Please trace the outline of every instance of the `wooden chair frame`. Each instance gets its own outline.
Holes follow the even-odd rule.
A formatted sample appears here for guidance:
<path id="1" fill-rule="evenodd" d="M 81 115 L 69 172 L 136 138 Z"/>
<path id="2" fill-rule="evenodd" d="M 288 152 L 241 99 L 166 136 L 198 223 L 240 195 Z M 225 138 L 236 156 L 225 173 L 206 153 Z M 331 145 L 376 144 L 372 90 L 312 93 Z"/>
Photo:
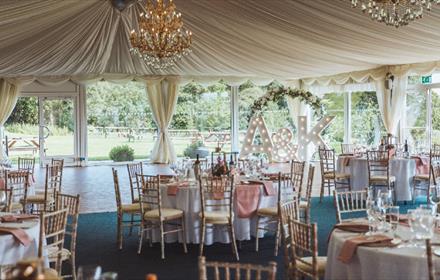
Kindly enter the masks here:
<path id="1" fill-rule="evenodd" d="M 254 279 L 259 280 L 261 279 L 274 280 L 276 279 L 277 265 L 275 262 L 271 262 L 266 266 L 253 264 L 239 263 L 215 262 L 207 262 L 204 256 L 199 256 L 199 280 L 208 280 L 208 269 L 212 269 L 214 273 L 213 279 L 218 280 L 222 280 L 241 279 L 250 280 Z"/>
<path id="2" fill-rule="evenodd" d="M 311 165 L 309 165 L 307 178 L 306 193 L 304 198 L 303 199 L 300 195 L 299 198 L 300 217 L 302 218 L 301 214 L 303 211 L 304 215 L 304 220 L 302 220 L 306 223 L 310 222 L 311 213 L 310 215 L 311 206 L 311 202 L 313 186 L 314 175 L 315 167 Z"/>
<path id="3" fill-rule="evenodd" d="M 385 188 L 389 190 L 393 191 L 393 199 L 395 203 L 397 201 L 395 187 L 395 182 L 390 180 L 391 177 L 390 172 L 390 157 L 389 151 L 367 151 L 368 176 L 369 180 L 369 186 L 373 187 L 374 197 L 376 192 L 376 188 Z M 378 174 L 387 178 L 383 181 L 371 180 Z"/>
<path id="4" fill-rule="evenodd" d="M 440 178 L 440 174 L 438 168 L 440 164 L 440 151 L 436 146 L 430 150 L 429 161 L 429 169 L 428 178 L 424 178 L 423 176 L 417 176 L 417 175 L 413 177 L 412 199 L 414 203 L 416 196 L 415 197 L 416 191 L 422 191 L 426 192 L 427 196 L 427 201 L 429 204 L 429 199 L 431 194 L 431 190 L 432 186 L 436 186 Z"/>
<path id="5" fill-rule="evenodd" d="M 12 212 L 18 209 L 14 209 L 13 205 L 21 205 L 19 210 L 26 213 L 25 205 L 27 198 L 29 186 L 30 174 L 30 170 L 20 170 L 12 171 L 4 170 L 5 185 L 6 201 L 7 201 L 6 208 L 6 212 Z"/>
<path id="6" fill-rule="evenodd" d="M 319 147 L 318 151 L 319 153 L 321 172 L 321 180 L 320 203 L 324 195 L 324 190 L 327 185 L 329 195 L 331 195 L 331 187 L 337 190 L 340 189 L 345 189 L 351 190 L 350 180 L 349 176 L 345 178 L 340 178 L 337 176 L 336 169 L 335 153 L 334 149 L 328 149 L 324 147 Z M 330 176 L 327 175 L 330 174 Z"/>
<path id="7" fill-rule="evenodd" d="M 368 195 L 368 190 L 354 191 L 338 192 L 334 189 L 334 202 L 336 210 L 336 217 L 337 223 L 341 223 L 344 219 L 342 217 L 343 214 L 359 212 L 365 212 L 365 215 L 367 210 L 366 202 Z"/>
<path id="8" fill-rule="evenodd" d="M 302 162 L 298 161 L 292 161 L 291 164 L 291 174 L 290 174 L 293 184 L 294 189 L 298 192 L 299 196 L 301 196 L 302 191 L 304 174 L 305 166 L 305 161 Z"/>
<path id="9" fill-rule="evenodd" d="M 351 144 L 341 143 L 341 155 L 347 155 L 354 154 L 354 150 L 358 147 L 360 146 L 356 144 Z"/>
<path id="10" fill-rule="evenodd" d="M 234 197 L 233 195 L 234 185 L 233 177 L 222 176 L 220 177 L 210 177 L 199 177 L 199 186 L 201 203 L 200 222 L 201 226 L 200 231 L 200 256 L 203 256 L 205 237 L 207 227 L 221 226 L 225 226 L 228 230 L 234 257 L 239 261 L 239 256 L 235 237 L 233 205 Z M 209 212 L 226 212 L 225 221 L 213 223 L 207 218 L 209 216 Z M 224 199 L 216 199 L 216 195 L 222 195 Z"/>
<path id="11" fill-rule="evenodd" d="M 28 170 L 32 179 L 33 182 L 35 182 L 34 174 L 35 168 L 35 159 L 34 157 L 30 158 L 19 157 L 18 160 L 18 170 Z"/>
<path id="12" fill-rule="evenodd" d="M 159 227 L 161 240 L 161 258 L 165 260 L 165 235 L 180 232 L 182 233 L 183 245 L 184 252 L 187 253 L 185 223 L 185 216 L 183 210 L 181 215 L 174 217 L 168 219 L 164 214 L 164 210 L 162 203 L 160 184 L 161 179 L 159 175 L 155 176 L 137 174 L 137 182 L 142 186 L 138 188 L 140 201 L 139 199 L 141 218 L 141 222 L 138 254 L 141 254 L 142 245 L 145 232 L 151 233 L 146 237 L 150 237 L 149 241 L 151 245 L 152 230 Z M 158 210 L 158 215 L 157 219 L 145 219 L 145 213 L 152 210 Z M 165 230 L 165 225 L 170 225 L 176 227 L 173 229 Z M 178 219 L 181 223 L 174 223 L 171 221 L 177 221 Z"/>
<path id="13" fill-rule="evenodd" d="M 433 247 L 440 247 L 440 243 L 434 243 L 430 240 L 432 239 L 426 239 L 426 253 L 428 268 L 428 272 L 429 280 L 433 280 L 438 279 L 438 276 L 440 276 L 440 272 L 436 272 L 434 263 L 433 258 Z"/>

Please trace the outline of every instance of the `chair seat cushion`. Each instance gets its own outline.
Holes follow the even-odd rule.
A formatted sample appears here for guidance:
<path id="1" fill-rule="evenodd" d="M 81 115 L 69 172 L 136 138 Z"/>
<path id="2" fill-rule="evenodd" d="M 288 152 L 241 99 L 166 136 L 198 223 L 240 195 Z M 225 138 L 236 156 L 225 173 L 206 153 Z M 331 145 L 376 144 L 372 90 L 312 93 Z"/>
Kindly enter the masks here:
<path id="1" fill-rule="evenodd" d="M 257 210 L 257 214 L 260 216 L 268 216 L 273 217 L 278 216 L 278 208 L 276 207 L 269 207 L 265 208 L 261 208 Z"/>
<path id="2" fill-rule="evenodd" d="M 167 208 L 162 208 L 161 211 L 163 220 L 171 220 L 175 219 L 180 218 L 183 216 L 183 211 L 179 209 Z M 147 211 L 144 214 L 144 219 L 149 220 L 159 220 L 159 211 L 158 209 L 155 209 Z"/>
<path id="3" fill-rule="evenodd" d="M 428 181 L 429 179 L 429 175 L 427 174 L 417 174 L 419 175 L 415 175 L 414 178 L 415 180 L 422 181 Z"/>
<path id="4" fill-rule="evenodd" d="M 57 248 L 53 247 L 49 247 L 48 250 L 48 254 L 49 262 L 55 262 L 57 258 Z M 62 261 L 70 259 L 71 253 L 68 249 L 64 248 L 63 248 L 61 252 L 61 259 Z"/>
<path id="5" fill-rule="evenodd" d="M 225 224 L 229 223 L 229 220 L 230 216 L 228 211 L 205 211 L 204 215 L 205 221 L 206 223 L 211 224 Z M 200 213 L 199 215 L 201 219 L 202 217 L 202 213 Z"/>
<path id="6" fill-rule="evenodd" d="M 312 257 L 305 257 L 300 259 L 308 263 L 310 263 L 310 266 L 298 261 L 296 262 L 298 269 L 309 272 L 312 272 L 312 266 L 311 268 L 312 262 Z M 318 257 L 317 260 L 317 267 L 319 276 L 324 276 L 325 272 L 326 265 L 327 261 L 327 257 Z"/>
<path id="7" fill-rule="evenodd" d="M 387 176 L 377 175 L 373 175 L 375 176 L 371 176 L 370 179 L 371 182 L 387 182 Z M 390 183 L 391 182 L 395 182 L 396 180 L 395 176 L 389 176 Z"/>
<path id="8" fill-rule="evenodd" d="M 133 203 L 131 204 L 125 204 L 121 205 L 122 211 L 123 212 L 130 212 L 128 213 L 136 212 L 140 212 L 140 204 L 138 203 Z"/>
<path id="9" fill-rule="evenodd" d="M 27 196 L 26 203 L 31 204 L 41 204 L 45 202 L 44 195 L 44 194 L 40 195 L 31 195 Z M 48 196 L 47 198 L 47 202 L 52 203 L 54 202 L 54 200 L 52 196 Z M 24 200 L 22 199 L 20 199 L 20 203 L 24 203 Z"/>
<path id="10" fill-rule="evenodd" d="M 308 202 L 303 200 L 302 199 L 299 203 L 299 207 L 302 208 L 307 208 L 308 206 Z"/>
<path id="11" fill-rule="evenodd" d="M 23 210 L 23 205 L 20 203 L 16 202 L 12 202 L 10 206 L 10 211 L 13 212 L 19 211 Z"/>
<path id="12" fill-rule="evenodd" d="M 350 178 L 350 174 L 342 173 L 334 172 L 336 173 L 331 172 L 328 172 L 324 173 L 324 179 L 346 179 Z"/>

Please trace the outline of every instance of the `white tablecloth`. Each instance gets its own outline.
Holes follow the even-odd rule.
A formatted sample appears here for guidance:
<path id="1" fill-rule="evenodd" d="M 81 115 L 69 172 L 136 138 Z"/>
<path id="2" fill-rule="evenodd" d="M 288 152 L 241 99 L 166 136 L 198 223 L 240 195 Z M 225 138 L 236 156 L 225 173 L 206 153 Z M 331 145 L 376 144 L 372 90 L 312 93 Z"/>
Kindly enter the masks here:
<path id="1" fill-rule="evenodd" d="M 165 207 L 180 209 L 184 211 L 186 223 L 186 239 L 187 243 L 192 243 L 196 244 L 200 243 L 200 233 L 199 229 L 200 225 L 199 214 L 201 210 L 199 188 L 194 186 L 179 188 L 176 196 L 171 196 L 167 195 L 167 186 L 161 186 L 162 196 L 162 206 Z M 236 214 L 234 220 L 234 225 L 236 240 L 250 240 L 252 236 L 256 235 L 256 217 L 246 218 L 238 218 Z M 212 229 L 211 227 L 207 228 L 205 239 L 205 244 L 210 245 L 215 242 L 228 243 L 230 242 L 228 233 L 223 226 L 216 226 Z M 263 188 L 261 186 L 259 208 L 276 206 L 277 202 L 277 195 L 269 196 L 265 196 Z M 177 234 L 167 234 L 165 241 L 168 242 L 177 242 Z M 153 234 L 153 241 L 156 242 L 160 241 L 159 231 L 157 229 Z M 181 236 L 179 236 L 179 242 L 183 242 Z M 259 237 L 263 237 L 262 230 Z"/>
<path id="2" fill-rule="evenodd" d="M 349 237 L 353 237 L 360 234 L 345 232 L 337 229 L 333 233 L 328 246 L 326 271 L 325 274 L 325 279 L 354 279 L 358 280 L 383 279 L 409 280 L 422 279 L 428 279 L 428 268 L 425 250 L 424 248 L 376 248 L 359 246 L 349 265 L 338 261 L 339 254 L 345 240 Z M 410 237 L 409 227 L 405 226 L 399 226 L 397 232 L 404 240 Z M 440 263 L 437 257 L 434 256 L 434 262 L 437 272 L 440 268 Z M 437 233 L 432 241 L 438 242 L 440 237 Z"/>
<path id="3" fill-rule="evenodd" d="M 414 159 L 395 158 L 390 161 L 390 175 L 395 176 L 396 178 L 395 186 L 396 190 L 397 201 L 408 201 L 412 199 L 411 193 L 412 181 L 413 177 L 416 173 L 416 163 Z M 351 157 L 348 166 L 344 165 L 343 161 L 343 157 L 339 157 L 337 163 L 337 171 L 343 173 L 347 173 L 351 175 L 351 184 L 352 190 L 360 190 L 365 189 L 368 185 L 368 164 L 366 158 L 359 158 Z"/>
<path id="4" fill-rule="evenodd" d="M 10 234 L 0 234 L 0 266 L 14 264 L 19 261 L 25 258 L 34 258 L 38 256 L 39 228 L 40 230 L 39 222 L 36 222 L 35 226 L 23 230 L 29 235 L 32 240 L 31 244 L 29 246 L 25 246 L 16 241 L 14 237 Z M 3 215 L 6 213 L 0 213 Z"/>

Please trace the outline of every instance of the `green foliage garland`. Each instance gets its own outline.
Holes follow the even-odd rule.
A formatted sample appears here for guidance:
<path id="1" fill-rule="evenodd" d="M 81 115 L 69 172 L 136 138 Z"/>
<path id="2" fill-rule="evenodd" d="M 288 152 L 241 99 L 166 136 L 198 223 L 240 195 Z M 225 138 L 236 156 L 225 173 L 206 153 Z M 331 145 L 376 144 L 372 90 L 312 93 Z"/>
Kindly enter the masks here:
<path id="1" fill-rule="evenodd" d="M 298 98 L 303 102 L 311 106 L 319 115 L 323 115 L 323 110 L 320 98 L 312 94 L 311 92 L 300 89 L 293 89 L 289 87 L 287 88 L 276 86 L 278 87 L 269 88 L 266 94 L 261 97 L 254 102 L 251 106 L 250 114 L 248 116 L 248 121 L 256 114 L 260 115 L 264 109 L 268 102 L 272 101 L 277 102 L 285 97 Z"/>

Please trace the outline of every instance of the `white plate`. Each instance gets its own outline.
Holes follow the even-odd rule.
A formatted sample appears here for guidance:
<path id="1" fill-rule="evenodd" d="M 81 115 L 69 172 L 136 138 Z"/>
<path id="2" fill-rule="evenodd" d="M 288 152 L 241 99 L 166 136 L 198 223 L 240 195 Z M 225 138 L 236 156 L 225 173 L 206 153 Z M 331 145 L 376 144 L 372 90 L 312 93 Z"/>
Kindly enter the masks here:
<path id="1" fill-rule="evenodd" d="M 40 222 L 37 220 L 25 220 L 25 221 L 17 223 L 13 222 L 3 223 L 0 222 L 0 227 L 17 228 L 28 229 L 33 227 L 37 225 Z"/>

